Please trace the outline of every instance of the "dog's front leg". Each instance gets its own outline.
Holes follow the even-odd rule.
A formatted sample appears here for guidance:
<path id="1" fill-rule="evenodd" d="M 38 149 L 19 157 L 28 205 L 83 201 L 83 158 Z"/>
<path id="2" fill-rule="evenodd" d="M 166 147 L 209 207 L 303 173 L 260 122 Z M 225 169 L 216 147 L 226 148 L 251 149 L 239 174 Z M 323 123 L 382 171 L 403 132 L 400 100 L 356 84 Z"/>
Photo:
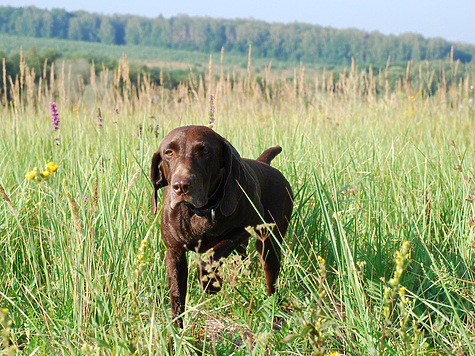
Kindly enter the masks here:
<path id="1" fill-rule="evenodd" d="M 186 251 L 175 251 L 174 249 L 168 248 L 165 261 L 167 268 L 167 280 L 168 284 L 172 310 L 172 316 L 174 320 L 174 324 L 178 327 L 183 328 L 183 321 L 181 316 L 185 309 L 185 303 L 187 284 L 188 269 L 186 255 Z"/>

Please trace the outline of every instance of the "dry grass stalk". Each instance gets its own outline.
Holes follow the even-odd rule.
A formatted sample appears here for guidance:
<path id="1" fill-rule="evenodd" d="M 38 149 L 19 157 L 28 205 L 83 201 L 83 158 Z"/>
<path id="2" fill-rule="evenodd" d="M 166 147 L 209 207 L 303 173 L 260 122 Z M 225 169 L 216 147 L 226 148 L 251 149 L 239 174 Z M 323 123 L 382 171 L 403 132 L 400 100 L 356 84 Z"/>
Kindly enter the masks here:
<path id="1" fill-rule="evenodd" d="M 55 82 L 54 67 L 54 62 L 51 63 L 50 74 L 49 93 L 51 97 L 54 97 L 54 86 Z M 52 98 L 48 99 L 51 101 L 52 101 Z"/>
<path id="2" fill-rule="evenodd" d="M 142 169 L 140 166 L 136 171 L 134 175 L 130 181 L 127 187 L 126 194 L 127 195 L 131 188 L 138 178 L 139 177 L 142 170 Z"/>
<path id="3" fill-rule="evenodd" d="M 90 83 L 92 87 L 94 95 L 97 101 L 97 93 L 96 78 L 94 61 L 92 58 L 92 61 L 90 71 Z"/>
<path id="4" fill-rule="evenodd" d="M 193 310 L 191 313 L 193 319 L 198 318 L 204 318 L 205 319 L 198 333 L 198 337 L 202 340 L 208 340 L 212 342 L 221 342 L 225 339 L 236 342 L 236 347 L 241 345 L 244 339 L 246 339 L 250 334 L 248 327 L 244 325 L 236 323 L 233 319 L 226 317 L 222 317 L 218 318 L 208 311 L 202 310 Z M 235 337 L 236 335 L 241 335 L 236 341 Z"/>
<path id="5" fill-rule="evenodd" d="M 403 85 L 404 91 L 409 98 L 411 94 L 410 74 L 411 66 L 412 61 L 408 61 L 406 69 L 406 74 L 403 79 Z"/>
<path id="6" fill-rule="evenodd" d="M 389 71 L 391 56 L 386 63 L 386 68 L 379 68 L 379 78 L 376 78 L 372 65 L 360 71 L 353 57 L 350 70 L 344 69 L 340 72 L 328 71 L 325 67 L 322 74 L 316 74 L 314 81 L 309 80 L 309 75 L 301 62 L 299 70 L 293 70 L 293 80 L 289 80 L 288 70 L 282 72 L 280 80 L 271 70 L 272 63 L 265 67 L 265 77 L 261 80 L 253 75 L 251 63 L 252 46 L 249 46 L 249 54 L 246 72 L 231 72 L 225 73 L 223 65 L 224 59 L 224 50 L 221 51 L 221 74 L 218 79 L 213 77 L 212 57 L 210 57 L 207 73 L 197 78 L 191 68 L 188 80 L 171 89 L 165 89 L 163 71 L 160 72 L 160 85 L 151 82 L 151 76 L 144 74 L 137 74 L 136 85 L 131 82 L 129 73 L 130 69 L 125 55 L 122 56 L 111 78 L 103 62 L 100 77 L 102 82 L 98 85 L 95 69 L 95 62 L 91 64 L 89 78 L 71 78 L 71 65 L 66 78 L 63 64 L 55 86 L 55 64 L 51 63 L 48 84 L 47 75 L 47 59 L 44 63 L 42 76 L 37 77 L 34 70 L 28 68 L 25 58 L 21 54 L 20 75 L 13 80 L 6 71 L 5 59 L 3 63 L 3 93 L 0 89 L 0 97 L 3 104 L 7 107 L 9 97 L 15 109 L 32 109 L 43 108 L 56 99 L 65 110 L 70 103 L 75 109 L 82 105 L 98 107 L 107 107 L 114 106 L 126 115 L 128 110 L 138 110 L 152 111 L 156 97 L 160 98 L 162 114 L 168 114 L 171 110 L 179 114 L 191 109 L 194 111 L 206 104 L 207 94 L 214 94 L 220 109 L 224 112 L 230 109 L 230 102 L 241 110 L 250 110 L 255 101 L 273 102 L 284 107 L 301 104 L 304 97 L 309 102 L 320 101 L 319 97 L 327 95 L 345 99 L 365 96 L 373 100 L 381 91 L 386 100 L 390 99 L 391 92 L 404 92 L 408 97 L 415 96 L 417 92 L 425 96 L 427 91 L 436 99 L 451 103 L 460 102 L 470 96 L 473 79 L 468 73 L 462 77 L 454 78 L 460 70 L 460 62 L 452 63 L 450 78 L 446 78 L 446 69 L 441 65 L 441 78 L 435 77 L 439 72 L 431 68 L 427 61 L 427 74 L 424 79 L 422 64 L 414 73 L 412 61 L 408 62 L 404 73 L 398 78 L 391 77 Z M 94 100 L 90 104 L 85 100 L 88 89 L 94 93 Z M 438 90 L 432 90 L 434 80 L 438 80 Z M 75 90 L 70 91 L 72 84 Z"/>
<path id="7" fill-rule="evenodd" d="M 49 60 L 45 59 L 43 69 L 43 73 L 42 80 L 44 83 L 45 88 L 44 89 L 45 99 L 46 101 L 49 96 L 48 92 L 47 75 L 47 65 L 48 61 Z M 41 81 L 38 89 L 40 93 L 41 91 L 41 86 L 42 88 Z M 40 97 L 38 98 L 39 102 L 42 102 L 41 97 L 41 100 Z"/>
<path id="8" fill-rule="evenodd" d="M 203 82 L 203 78 L 201 74 L 199 78 L 198 96 L 200 100 L 204 100 L 205 96 L 205 91 Z"/>
<path id="9" fill-rule="evenodd" d="M 3 91 L 2 102 L 3 106 L 5 106 L 7 102 L 7 90 L 6 73 L 6 66 L 5 59 L 4 57 L 2 62 L 3 64 Z"/>
<path id="10" fill-rule="evenodd" d="M 13 205 L 9 197 L 6 193 L 4 188 L 1 184 L 0 186 L 0 196 L 7 204 L 15 219 L 21 233 L 24 238 L 23 228 L 18 217 L 18 214 Z"/>
<path id="11" fill-rule="evenodd" d="M 20 74 L 20 91 L 23 87 L 23 82 L 26 65 L 25 58 L 24 60 L 22 47 L 21 45 L 20 50 L 20 60 L 19 64 Z"/>
<path id="12" fill-rule="evenodd" d="M 16 218 L 18 217 L 17 213 L 10 199 L 6 193 L 4 188 L 1 184 L 0 186 L 0 196 L 7 204 L 12 213 L 15 217 Z"/>
<path id="13" fill-rule="evenodd" d="M 65 61 L 62 61 L 60 76 L 58 82 L 58 89 L 60 97 L 60 105 L 61 107 L 65 107 L 67 105 L 68 101 L 67 96 L 66 98 L 65 81 Z"/>
<path id="14" fill-rule="evenodd" d="M 66 192 L 67 196 L 72 215 L 75 225 L 76 230 L 78 234 L 78 235 L 79 240 L 82 236 L 82 224 L 78 213 L 78 209 L 76 204 L 69 192 Z"/>
<path id="15" fill-rule="evenodd" d="M 294 99 L 298 94 L 297 73 L 295 68 L 294 70 L 293 86 L 292 91 L 292 99 Z"/>
<path id="16" fill-rule="evenodd" d="M 248 73 L 247 86 L 246 86 L 248 94 L 250 91 L 251 73 L 251 67 L 252 49 L 252 45 L 250 42 L 249 44 L 248 59 L 247 71 Z"/>
<path id="17" fill-rule="evenodd" d="M 464 95 L 467 96 L 469 95 L 469 88 L 470 90 L 469 82 L 470 78 L 468 73 L 466 77 L 465 76 L 464 85 Z"/>
<path id="18" fill-rule="evenodd" d="M 13 100 L 14 106 L 15 108 L 19 108 L 20 106 L 20 90 L 18 80 L 18 74 L 15 79 L 15 83 L 13 83 L 11 76 L 8 76 L 8 78 L 10 85 L 11 89 L 10 90 L 11 97 Z"/>
<path id="19" fill-rule="evenodd" d="M 323 92 L 326 92 L 326 67 L 323 68 L 322 79 L 322 86 L 321 88 Z"/>
<path id="20" fill-rule="evenodd" d="M 31 69 L 31 72 L 27 67 L 26 69 L 26 74 L 25 79 L 26 83 L 27 99 L 27 104 L 30 104 L 30 108 L 31 107 L 35 108 L 35 80 L 36 76 L 34 68 Z"/>
<path id="21" fill-rule="evenodd" d="M 38 79 L 37 97 L 37 102 L 39 103 L 43 102 L 42 91 L 42 79 L 41 75 Z"/>
<path id="22" fill-rule="evenodd" d="M 211 95 L 213 92 L 213 81 L 212 72 L 213 68 L 212 55 L 210 54 L 208 66 L 208 78 L 206 84 L 207 92 L 207 96 Z"/>
<path id="23" fill-rule="evenodd" d="M 98 202 L 98 181 L 96 178 L 93 190 L 92 203 L 92 214 L 93 216 L 97 208 Z"/>
<path id="24" fill-rule="evenodd" d="M 66 97 L 68 100 L 67 104 L 68 103 L 69 103 L 70 94 L 71 80 L 71 74 L 72 68 L 71 63 L 68 68 L 68 75 L 67 84 Z"/>
<path id="25" fill-rule="evenodd" d="M 305 82 L 306 84 L 305 77 L 305 67 L 304 67 L 302 62 L 300 63 L 299 80 L 299 86 L 298 95 L 303 96 L 305 95 Z"/>

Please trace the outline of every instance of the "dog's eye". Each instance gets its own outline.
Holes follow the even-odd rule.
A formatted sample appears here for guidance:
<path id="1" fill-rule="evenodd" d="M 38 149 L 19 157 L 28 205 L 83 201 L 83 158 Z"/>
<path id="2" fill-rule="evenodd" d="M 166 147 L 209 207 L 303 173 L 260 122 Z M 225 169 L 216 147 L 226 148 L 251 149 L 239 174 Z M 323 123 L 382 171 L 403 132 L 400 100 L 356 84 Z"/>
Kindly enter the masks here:
<path id="1" fill-rule="evenodd" d="M 202 153 L 204 154 L 208 154 L 209 152 L 209 150 L 205 147 L 202 148 Z"/>
<path id="2" fill-rule="evenodd" d="M 167 156 L 172 156 L 173 155 L 173 151 L 171 150 L 166 150 L 165 153 Z"/>

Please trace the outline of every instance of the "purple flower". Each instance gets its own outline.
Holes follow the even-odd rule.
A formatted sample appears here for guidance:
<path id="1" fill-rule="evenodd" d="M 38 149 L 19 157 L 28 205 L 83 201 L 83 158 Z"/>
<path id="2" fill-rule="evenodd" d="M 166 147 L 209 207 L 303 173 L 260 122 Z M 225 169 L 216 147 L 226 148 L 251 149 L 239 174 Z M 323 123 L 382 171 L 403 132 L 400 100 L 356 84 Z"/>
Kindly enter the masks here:
<path id="1" fill-rule="evenodd" d="M 118 115 L 119 115 L 119 112 L 117 108 L 115 108 L 113 112 L 113 116 Z M 115 125 L 117 122 L 117 121 L 113 119 L 112 121 Z"/>
<path id="2" fill-rule="evenodd" d="M 356 187 L 354 188 L 350 188 L 345 191 L 340 192 L 343 194 L 350 194 L 355 193 L 355 192 L 357 188 Z"/>
<path id="3" fill-rule="evenodd" d="M 58 111 L 55 102 L 53 102 L 51 103 L 50 104 L 51 117 L 52 121 L 53 131 L 59 130 L 59 121 L 60 123 Z"/>
<path id="4" fill-rule="evenodd" d="M 50 108 L 52 124 L 52 128 L 53 132 L 58 131 L 60 127 L 59 128 L 59 123 L 60 123 L 58 111 L 55 102 L 51 102 L 50 104 Z M 59 146 L 59 144 L 61 139 L 59 136 L 59 132 L 57 137 L 54 139 Z"/>
<path id="5" fill-rule="evenodd" d="M 138 129 L 135 135 L 135 136 L 137 139 L 141 139 L 143 131 L 142 124 L 140 124 L 136 127 L 138 127 Z"/>
<path id="6" fill-rule="evenodd" d="M 214 95 L 209 95 L 210 110 L 209 111 L 209 120 L 208 127 L 212 128 L 215 122 L 215 118 L 214 115 L 215 111 L 214 102 Z"/>
<path id="7" fill-rule="evenodd" d="M 105 171 L 105 162 L 103 156 L 100 157 L 99 172 L 102 173 Z"/>
<path id="8" fill-rule="evenodd" d="M 159 135 L 159 126 L 157 123 L 154 127 L 151 123 L 149 126 L 149 131 L 154 134 L 157 139 Z"/>
<path id="9" fill-rule="evenodd" d="M 97 126 L 98 128 L 102 128 L 102 122 L 103 120 L 101 110 L 99 106 L 98 109 L 95 111 L 97 112 L 96 115 L 98 124 Z"/>

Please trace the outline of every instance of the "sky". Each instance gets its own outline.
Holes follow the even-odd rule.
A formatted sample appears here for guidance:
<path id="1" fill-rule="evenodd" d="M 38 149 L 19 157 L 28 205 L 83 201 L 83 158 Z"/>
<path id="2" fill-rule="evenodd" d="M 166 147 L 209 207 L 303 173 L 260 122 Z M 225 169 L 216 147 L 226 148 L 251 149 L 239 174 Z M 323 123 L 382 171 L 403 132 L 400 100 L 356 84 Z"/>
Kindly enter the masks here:
<path id="1" fill-rule="evenodd" d="M 440 37 L 450 41 L 475 44 L 475 0 L 324 0 L 235 0 L 231 1 L 223 0 L 134 0 L 130 1 L 94 0 L 0 0 L 0 6 L 34 6 L 44 9 L 60 8 L 69 11 L 83 10 L 107 15 L 118 14 L 130 14 L 149 17 L 156 17 L 162 15 L 167 18 L 182 14 L 193 16 L 205 16 L 232 19 L 237 18 L 262 20 L 268 22 L 290 23 L 294 21 L 336 28 L 355 28 L 368 31 L 378 31 L 384 34 L 399 34 L 409 32 L 422 34 L 425 38 Z"/>

